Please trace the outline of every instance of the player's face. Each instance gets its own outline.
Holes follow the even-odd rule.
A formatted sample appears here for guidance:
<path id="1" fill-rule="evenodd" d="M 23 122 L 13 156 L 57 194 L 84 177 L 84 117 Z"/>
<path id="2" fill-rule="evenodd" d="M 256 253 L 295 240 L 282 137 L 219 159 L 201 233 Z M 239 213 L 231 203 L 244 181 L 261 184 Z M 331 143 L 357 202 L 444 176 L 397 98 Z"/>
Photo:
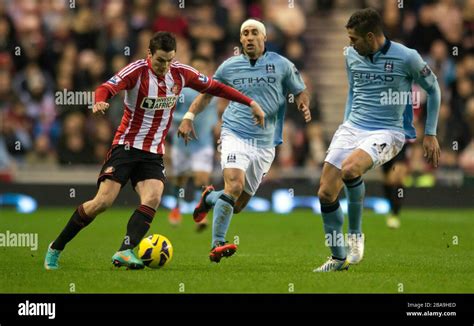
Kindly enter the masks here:
<path id="1" fill-rule="evenodd" d="M 261 33 L 258 29 L 252 26 L 247 26 L 241 33 L 240 37 L 240 41 L 245 52 L 250 58 L 255 59 L 262 55 L 265 46 L 266 36 Z"/>
<path id="2" fill-rule="evenodd" d="M 155 73 L 159 76 L 165 76 L 168 71 L 172 62 L 173 62 L 174 58 L 176 54 L 176 51 L 172 51 L 168 52 L 159 49 L 154 52 L 153 56 L 149 50 L 148 51 L 148 57 L 151 61 L 152 68 Z"/>
<path id="3" fill-rule="evenodd" d="M 350 41 L 350 45 L 356 50 L 358 54 L 362 56 L 366 56 L 370 54 L 372 52 L 371 47 L 367 39 L 367 37 L 364 37 L 358 34 L 354 29 L 348 28 L 347 30 L 349 39 Z"/>

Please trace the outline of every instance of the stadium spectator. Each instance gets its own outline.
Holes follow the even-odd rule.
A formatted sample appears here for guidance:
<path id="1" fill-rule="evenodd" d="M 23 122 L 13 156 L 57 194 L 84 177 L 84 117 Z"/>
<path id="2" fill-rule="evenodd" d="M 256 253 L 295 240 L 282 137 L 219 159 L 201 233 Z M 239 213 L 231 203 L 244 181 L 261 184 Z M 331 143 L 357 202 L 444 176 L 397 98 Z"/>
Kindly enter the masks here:
<path id="1" fill-rule="evenodd" d="M 33 150 L 29 152 L 26 156 L 26 163 L 33 165 L 44 165 L 53 166 L 57 164 L 57 158 L 52 146 L 50 139 L 47 135 L 43 134 L 35 138 L 34 146 Z"/>
<path id="2" fill-rule="evenodd" d="M 85 127 L 86 121 L 84 114 L 77 112 L 72 112 L 65 117 L 63 131 L 58 146 L 58 153 L 59 163 L 63 165 L 80 164 L 89 164 L 96 163 L 94 157 L 93 148 L 86 137 Z"/>
<path id="3" fill-rule="evenodd" d="M 180 9 L 177 7 L 175 2 L 167 0 L 159 2 L 156 8 L 156 12 L 157 14 L 153 23 L 153 32 L 160 31 L 168 31 L 173 33 L 178 37 L 182 37 L 187 38 L 189 35 L 189 25 L 187 19 L 181 13 Z"/>
<path id="4" fill-rule="evenodd" d="M 431 45 L 435 40 L 443 38 L 441 32 L 436 23 L 434 19 L 434 11 L 435 9 L 433 4 L 428 3 L 422 5 L 418 13 L 418 19 L 414 29 L 411 33 L 408 38 L 407 46 L 414 49 L 418 50 L 421 54 L 425 54 L 429 52 Z"/>

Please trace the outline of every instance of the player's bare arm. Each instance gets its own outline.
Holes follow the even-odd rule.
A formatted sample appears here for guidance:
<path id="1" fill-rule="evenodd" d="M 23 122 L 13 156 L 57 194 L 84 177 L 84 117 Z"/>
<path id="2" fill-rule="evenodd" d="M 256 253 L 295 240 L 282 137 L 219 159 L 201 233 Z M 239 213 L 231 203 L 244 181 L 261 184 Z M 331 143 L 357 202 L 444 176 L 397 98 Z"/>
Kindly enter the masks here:
<path id="1" fill-rule="evenodd" d="M 201 94 L 193 101 L 188 110 L 188 111 L 183 118 L 179 126 L 178 131 L 178 137 L 182 137 L 184 139 L 186 146 L 189 141 L 193 139 L 197 139 L 197 136 L 194 127 L 193 123 L 194 117 L 205 109 L 209 104 L 213 97 L 213 95 L 209 94 Z"/>
<path id="2" fill-rule="evenodd" d="M 298 110 L 301 112 L 306 123 L 309 123 L 311 120 L 311 113 L 309 107 L 310 102 L 309 97 L 309 95 L 306 89 L 301 92 L 301 93 L 297 94 L 295 98 Z"/>
<path id="3" fill-rule="evenodd" d="M 197 139 L 193 124 L 194 117 L 201 112 L 208 105 L 211 100 L 213 96 L 209 94 L 200 94 L 193 102 L 190 107 L 188 111 L 184 116 L 182 121 L 179 126 L 178 131 L 178 136 L 183 138 L 186 144 L 193 139 Z M 264 124 L 265 114 L 263 110 L 257 102 L 253 101 L 250 104 L 252 112 L 253 118 L 254 123 L 264 128 Z"/>

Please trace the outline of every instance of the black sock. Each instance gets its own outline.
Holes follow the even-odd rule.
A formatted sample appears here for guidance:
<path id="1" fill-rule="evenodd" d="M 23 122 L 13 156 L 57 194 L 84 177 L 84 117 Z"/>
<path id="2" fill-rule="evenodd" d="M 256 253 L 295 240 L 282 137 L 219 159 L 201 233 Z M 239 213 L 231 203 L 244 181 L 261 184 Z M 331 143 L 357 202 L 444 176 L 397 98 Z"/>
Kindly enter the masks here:
<path id="1" fill-rule="evenodd" d="M 127 228 L 127 233 L 119 251 L 135 248 L 139 243 L 149 229 L 155 214 L 155 210 L 152 208 L 145 205 L 140 205 L 134 212 L 131 217 L 128 223 Z"/>
<path id="2" fill-rule="evenodd" d="M 401 208 L 402 202 L 402 198 L 398 197 L 399 189 L 403 189 L 402 185 L 384 185 L 384 189 L 386 198 L 388 199 L 390 203 L 391 209 L 393 215 L 398 216 Z"/>
<path id="3" fill-rule="evenodd" d="M 78 232 L 93 221 L 94 217 L 90 217 L 85 213 L 82 203 L 74 212 L 72 216 L 65 227 L 56 240 L 52 243 L 51 248 L 59 250 L 63 250 L 67 243 L 71 241 L 77 234 Z"/>

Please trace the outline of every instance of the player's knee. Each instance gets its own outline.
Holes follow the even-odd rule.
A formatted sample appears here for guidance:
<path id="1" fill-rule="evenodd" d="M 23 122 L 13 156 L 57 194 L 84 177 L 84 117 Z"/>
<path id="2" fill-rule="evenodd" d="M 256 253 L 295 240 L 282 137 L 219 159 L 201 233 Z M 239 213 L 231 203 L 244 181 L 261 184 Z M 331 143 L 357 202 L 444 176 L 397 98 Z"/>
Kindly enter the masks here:
<path id="1" fill-rule="evenodd" d="M 93 202 L 92 208 L 94 215 L 97 215 L 105 211 L 110 207 L 112 206 L 113 200 L 104 196 L 98 196 L 100 197 L 96 197 Z"/>
<path id="2" fill-rule="evenodd" d="M 239 182 L 230 182 L 225 188 L 234 198 L 239 198 L 243 191 L 243 185 Z"/>
<path id="3" fill-rule="evenodd" d="M 158 207 L 161 201 L 161 197 L 159 193 L 157 192 L 153 192 L 145 195 L 141 200 L 141 204 L 144 205 L 148 206 L 156 210 Z"/>
<path id="4" fill-rule="evenodd" d="M 361 175 L 360 170 L 357 164 L 356 163 L 348 162 L 343 162 L 341 169 L 341 175 L 343 180 L 350 180 L 358 177 Z"/>
<path id="5" fill-rule="evenodd" d="M 318 191 L 318 197 L 321 203 L 333 203 L 337 198 L 337 194 L 335 194 L 328 189 L 324 187 L 320 187 L 320 188 Z"/>

